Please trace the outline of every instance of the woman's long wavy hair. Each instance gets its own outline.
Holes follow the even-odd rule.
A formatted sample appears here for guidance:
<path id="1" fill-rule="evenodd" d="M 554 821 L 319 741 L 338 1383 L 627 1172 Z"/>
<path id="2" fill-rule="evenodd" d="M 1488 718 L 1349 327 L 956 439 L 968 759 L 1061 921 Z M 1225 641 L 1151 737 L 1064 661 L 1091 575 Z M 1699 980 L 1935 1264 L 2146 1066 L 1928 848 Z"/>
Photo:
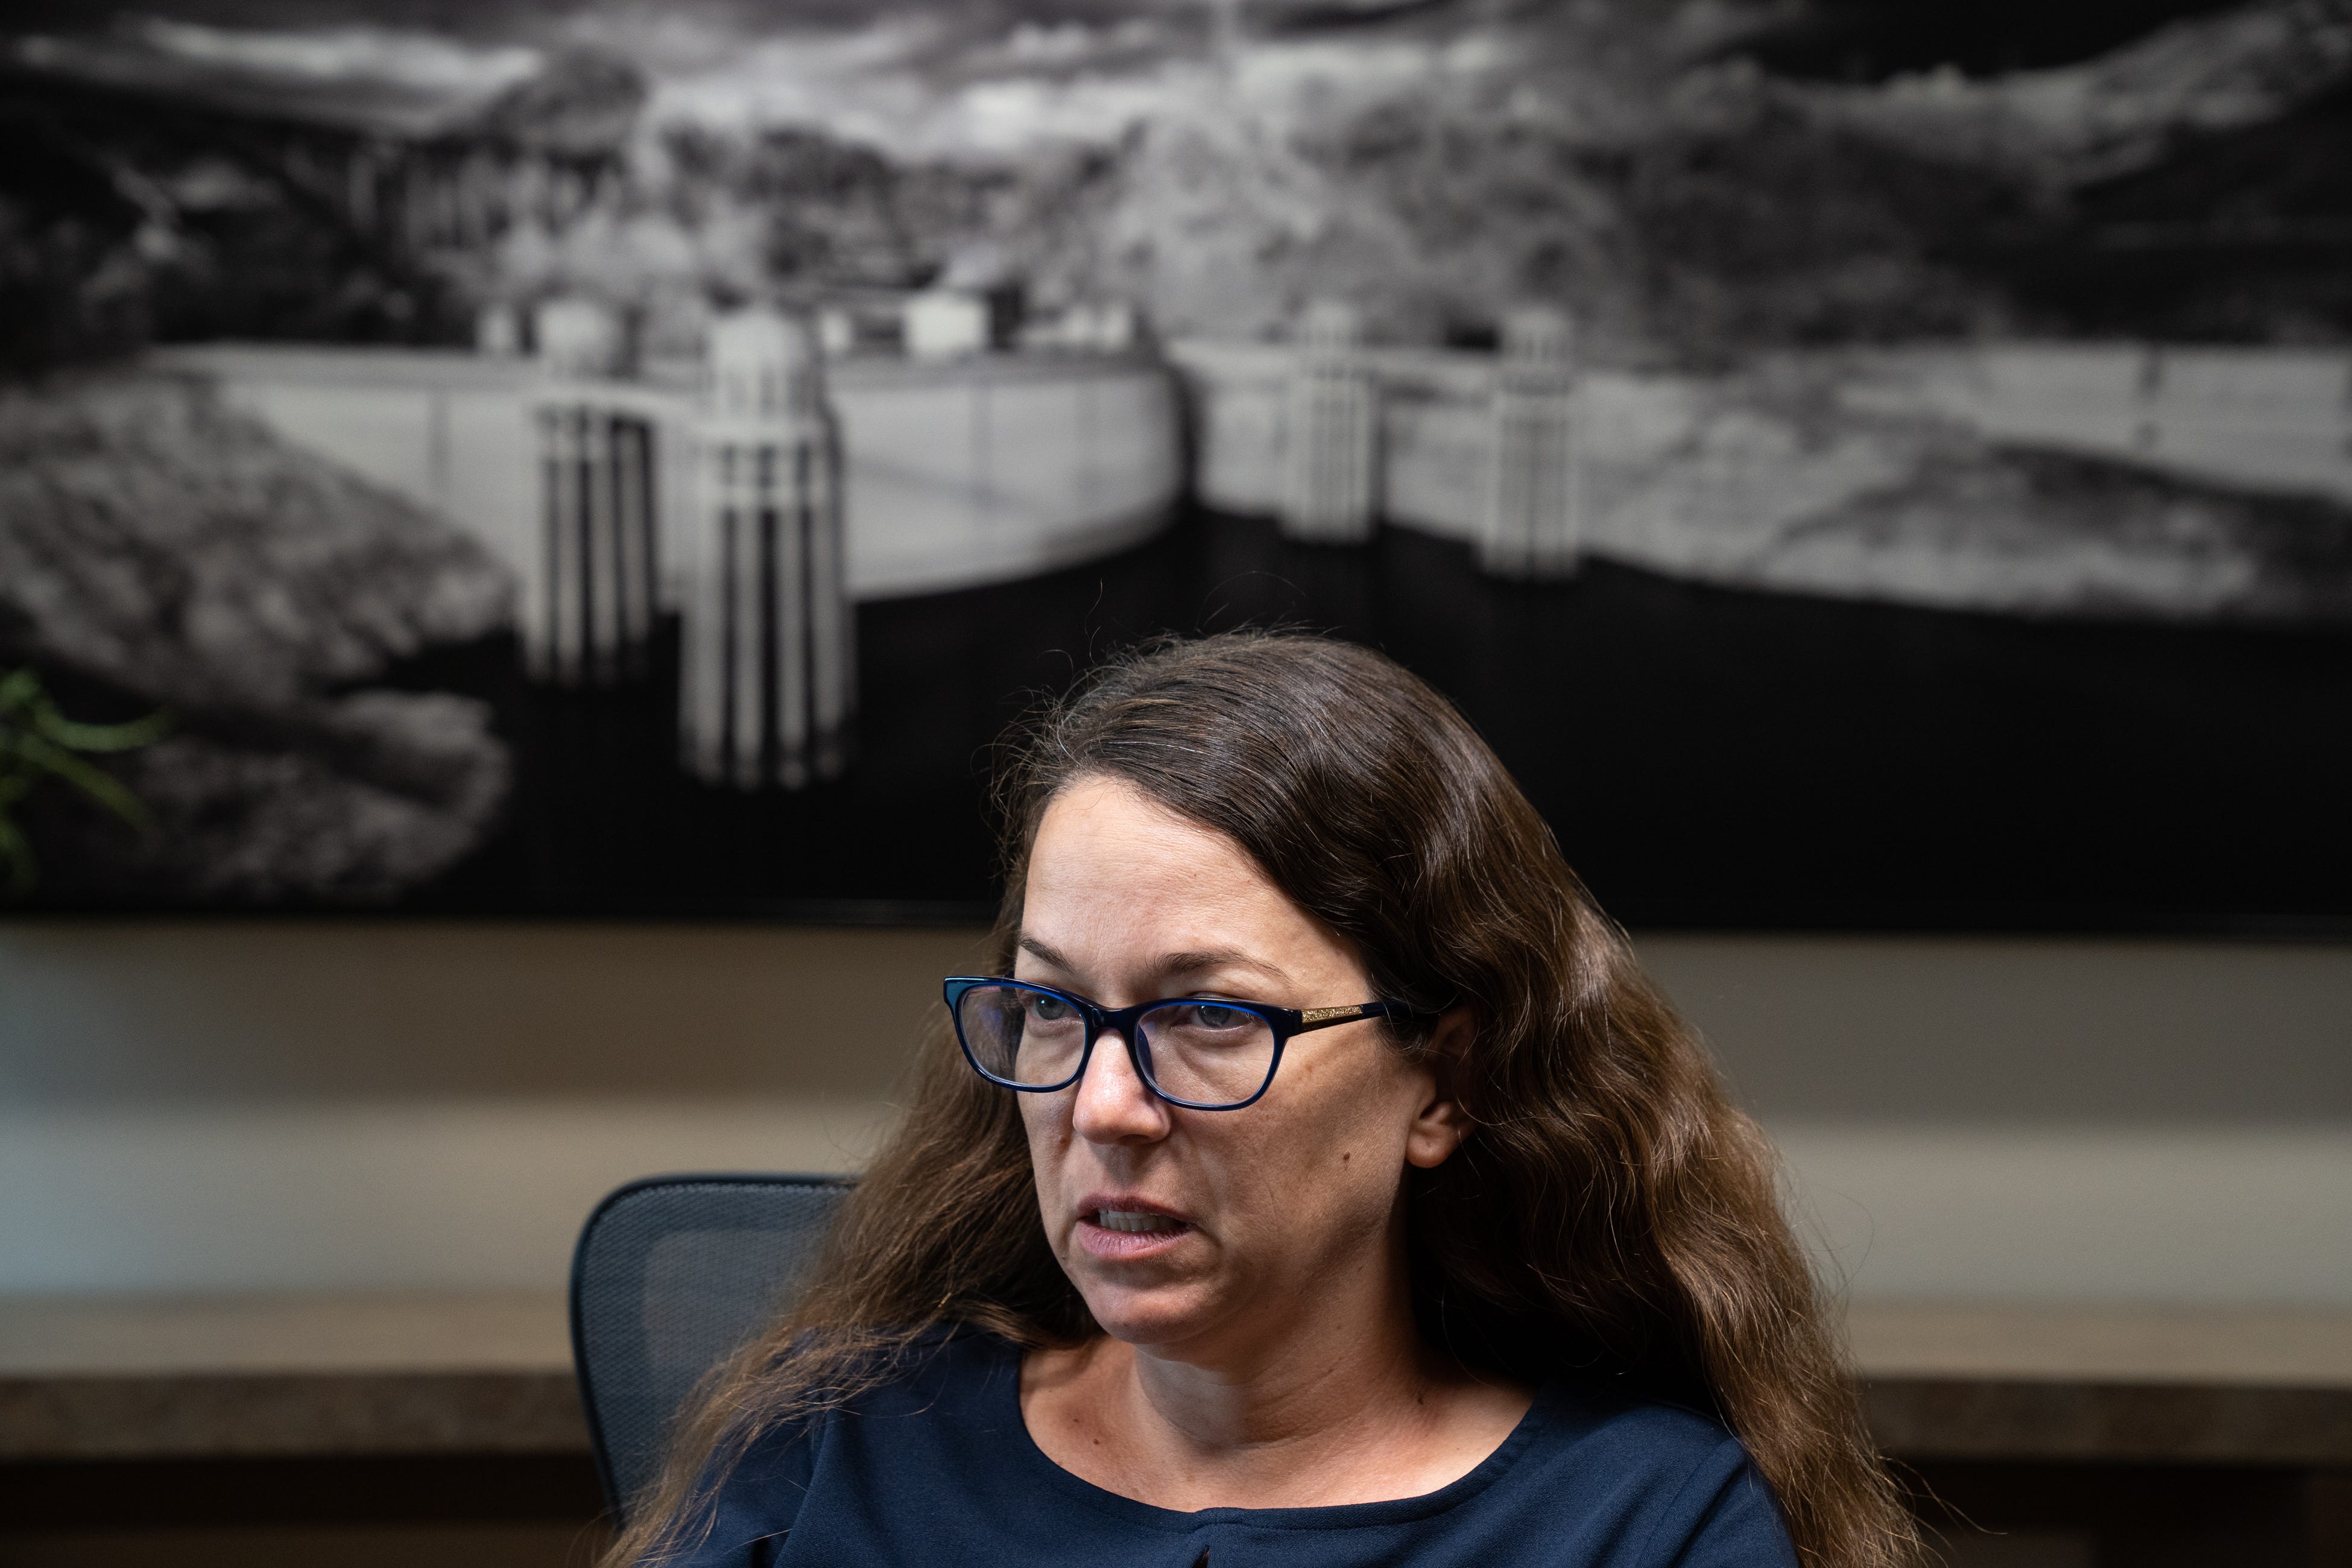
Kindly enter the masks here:
<path id="1" fill-rule="evenodd" d="M 994 972 L 1010 973 L 1021 923 L 1027 857 L 1047 803 L 1076 778 L 1113 776 L 1240 844 L 1291 899 L 1356 945 L 1377 993 L 1433 1016 L 1467 1003 L 1477 1022 L 1463 1081 L 1475 1131 L 1444 1166 L 1405 1173 L 1414 1307 L 1424 1335 L 1469 1366 L 1535 1384 L 1562 1372 L 1603 1378 L 1716 1414 L 1739 1437 L 1771 1486 L 1808 1568 L 1885 1568 L 1915 1559 L 1916 1535 L 1869 1441 L 1820 1295 L 1776 1201 L 1776 1158 L 1756 1127 L 1730 1105 L 1700 1042 L 1639 969 L 1623 932 L 1601 914 L 1498 759 L 1445 699 L 1382 655 L 1317 636 L 1249 632 L 1150 645 L 1099 669 L 1010 745 L 1000 781 L 1005 895 L 991 942 Z M 800 1303 L 719 1377 L 676 1448 L 663 1483 L 605 1562 L 656 1562 L 698 1539 L 710 1490 L 753 1441 L 857 1393 L 896 1351 L 945 1325 L 968 1325 L 1031 1347 L 1077 1345 L 1101 1331 L 1046 1245 L 1016 1097 L 983 1082 L 962 1063 L 943 1008 L 932 1021 L 905 1120 L 853 1194 Z M 1428 1049 L 1426 1027 L 1391 1030 L 1395 1049 Z"/>

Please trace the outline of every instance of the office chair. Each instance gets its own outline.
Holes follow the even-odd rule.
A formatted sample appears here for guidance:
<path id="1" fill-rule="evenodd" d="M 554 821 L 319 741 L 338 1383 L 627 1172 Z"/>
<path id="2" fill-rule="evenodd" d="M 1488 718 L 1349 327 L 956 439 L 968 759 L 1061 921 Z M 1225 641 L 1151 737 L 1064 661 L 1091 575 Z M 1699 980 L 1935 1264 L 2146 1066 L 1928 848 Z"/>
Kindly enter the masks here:
<path id="1" fill-rule="evenodd" d="M 791 1300 L 853 1183 L 849 1177 L 801 1174 L 710 1174 L 654 1177 L 628 1184 L 606 1197 L 587 1218 L 575 1250 L 571 1284 L 571 1323 L 575 1365 L 600 1479 L 618 1521 L 658 1478 L 671 1426 L 687 1396 L 704 1375 L 748 1341 Z"/>

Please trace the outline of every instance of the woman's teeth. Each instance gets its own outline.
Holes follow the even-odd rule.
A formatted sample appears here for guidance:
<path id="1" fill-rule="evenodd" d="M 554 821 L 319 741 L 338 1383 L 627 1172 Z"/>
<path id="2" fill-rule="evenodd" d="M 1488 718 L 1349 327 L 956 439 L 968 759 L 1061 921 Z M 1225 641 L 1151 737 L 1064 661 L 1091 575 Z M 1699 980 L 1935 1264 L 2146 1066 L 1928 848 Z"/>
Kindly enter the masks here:
<path id="1" fill-rule="evenodd" d="M 1092 1215 L 1093 1222 L 1102 1228 L 1125 1232 L 1155 1232 L 1179 1228 L 1181 1222 L 1163 1215 L 1141 1211 L 1123 1211 L 1105 1209 L 1097 1211 Z"/>

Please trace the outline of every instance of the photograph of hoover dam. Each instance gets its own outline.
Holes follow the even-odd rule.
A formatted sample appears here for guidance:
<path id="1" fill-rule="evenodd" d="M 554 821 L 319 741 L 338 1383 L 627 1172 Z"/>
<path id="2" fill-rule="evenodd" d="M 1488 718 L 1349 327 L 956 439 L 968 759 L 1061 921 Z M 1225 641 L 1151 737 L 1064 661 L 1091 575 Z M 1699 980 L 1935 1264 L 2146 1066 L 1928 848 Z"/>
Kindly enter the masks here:
<path id="1" fill-rule="evenodd" d="M 0 676 L 24 668 L 78 721 L 167 717 L 163 737 L 102 760 L 140 805 L 136 822 L 52 784 L 0 810 L 23 840 L 26 908 L 956 918 L 991 900 L 985 780 L 992 738 L 1105 649 L 1165 630 L 1304 624 L 1382 646 L 1456 699 L 1518 774 L 1608 908 L 1649 925 L 2308 930 L 2352 918 L 2352 0 L 2241 0 L 2070 11 L 1702 0 L 1291 0 L 639 6 L 614 0 L 348 5 L 19 6 L 0 50 Z"/>

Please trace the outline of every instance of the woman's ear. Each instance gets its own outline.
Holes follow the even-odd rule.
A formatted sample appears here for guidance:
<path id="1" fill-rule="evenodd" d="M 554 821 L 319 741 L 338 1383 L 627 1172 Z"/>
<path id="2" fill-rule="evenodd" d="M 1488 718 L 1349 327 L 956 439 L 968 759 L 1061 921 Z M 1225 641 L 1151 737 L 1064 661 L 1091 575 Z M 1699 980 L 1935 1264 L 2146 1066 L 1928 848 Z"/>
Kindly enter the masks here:
<path id="1" fill-rule="evenodd" d="M 1430 1098 L 1418 1112 L 1410 1130 L 1405 1152 L 1409 1163 L 1421 1168 L 1433 1168 L 1444 1163 L 1469 1135 L 1473 1123 L 1461 1097 L 1476 1026 L 1472 1007 L 1465 1003 L 1441 1016 L 1433 1031 L 1425 1061 L 1433 1080 Z"/>

